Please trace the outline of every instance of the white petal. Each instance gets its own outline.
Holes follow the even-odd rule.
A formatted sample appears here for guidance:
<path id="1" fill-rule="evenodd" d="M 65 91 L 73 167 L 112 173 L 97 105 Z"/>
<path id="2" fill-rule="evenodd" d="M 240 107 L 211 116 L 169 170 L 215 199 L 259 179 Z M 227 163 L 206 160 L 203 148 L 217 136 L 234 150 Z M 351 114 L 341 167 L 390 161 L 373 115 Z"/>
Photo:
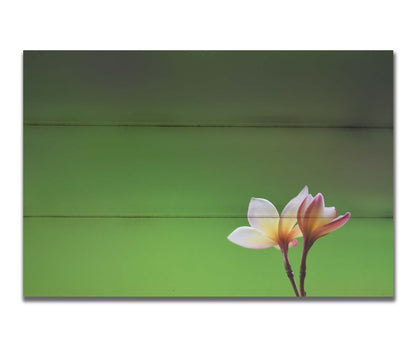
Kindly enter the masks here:
<path id="1" fill-rule="evenodd" d="M 272 239 L 275 239 L 277 234 L 278 229 L 279 215 L 277 210 L 273 204 L 266 199 L 256 198 L 252 198 L 249 205 L 248 212 L 248 220 L 251 226 L 256 229 L 260 230 Z"/>
<path id="2" fill-rule="evenodd" d="M 324 209 L 322 217 L 325 218 L 329 218 L 334 219 L 336 216 L 337 212 L 335 207 L 324 207 Z"/>
<path id="3" fill-rule="evenodd" d="M 305 186 L 298 195 L 288 202 L 282 212 L 281 217 L 291 217 L 296 218 L 297 216 L 298 209 L 301 204 L 308 194 L 308 186 Z"/>
<path id="4" fill-rule="evenodd" d="M 318 219 L 315 223 L 316 228 L 331 222 L 334 218 L 336 218 L 337 211 L 335 207 L 324 207 L 322 213 L 321 217 L 319 218 Z"/>
<path id="5" fill-rule="evenodd" d="M 290 235 L 293 239 L 294 238 L 302 237 L 303 235 L 301 230 L 299 226 L 300 225 L 297 225 L 291 230 Z"/>
<path id="6" fill-rule="evenodd" d="M 228 237 L 230 241 L 238 245 L 246 248 L 257 249 L 262 249 L 274 246 L 276 245 L 276 242 L 268 237 L 257 229 L 249 227 L 239 227 L 231 233 Z"/>
<path id="7" fill-rule="evenodd" d="M 299 207 L 308 194 L 308 188 L 306 185 L 297 196 L 288 202 L 288 203 L 283 210 L 280 219 L 279 229 L 279 233 L 286 234 L 291 230 L 297 221 L 297 214 Z"/>

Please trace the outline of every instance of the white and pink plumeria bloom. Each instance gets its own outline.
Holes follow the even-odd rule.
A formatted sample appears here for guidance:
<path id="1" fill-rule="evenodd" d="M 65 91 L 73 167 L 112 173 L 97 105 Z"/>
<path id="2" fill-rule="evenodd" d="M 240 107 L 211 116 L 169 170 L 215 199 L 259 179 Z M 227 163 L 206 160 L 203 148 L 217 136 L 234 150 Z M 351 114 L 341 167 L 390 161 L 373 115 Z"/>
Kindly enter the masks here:
<path id="1" fill-rule="evenodd" d="M 282 211 L 280 216 L 275 206 L 269 200 L 258 198 L 252 198 L 249 205 L 248 212 L 248 219 L 250 227 L 246 226 L 240 227 L 233 231 L 228 237 L 230 241 L 243 247 L 255 249 L 262 249 L 270 247 L 275 247 L 285 252 L 291 247 L 296 246 L 297 242 L 296 238 L 302 236 L 302 232 L 297 224 L 297 213 L 300 206 L 308 195 L 308 188 L 306 185 L 299 194 L 288 203 Z"/>
<path id="2" fill-rule="evenodd" d="M 298 226 L 303 234 L 305 244 L 304 248 L 308 250 L 317 239 L 343 226 L 350 218 L 351 214 L 347 212 L 343 215 L 337 217 L 337 211 L 335 207 L 325 207 L 323 194 L 319 193 L 314 198 L 310 193 L 305 197 L 298 210 L 297 217 Z"/>

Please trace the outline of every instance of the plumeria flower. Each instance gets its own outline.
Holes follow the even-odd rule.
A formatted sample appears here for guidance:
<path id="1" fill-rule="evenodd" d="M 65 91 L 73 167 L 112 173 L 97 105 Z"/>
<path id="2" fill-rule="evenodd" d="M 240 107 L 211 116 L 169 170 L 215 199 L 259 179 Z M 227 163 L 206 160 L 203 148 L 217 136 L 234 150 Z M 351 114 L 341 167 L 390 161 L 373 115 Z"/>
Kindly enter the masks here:
<path id="1" fill-rule="evenodd" d="M 297 221 L 304 238 L 303 248 L 300 266 L 300 292 L 301 296 L 306 296 L 304 281 L 306 276 L 306 260 L 308 252 L 316 240 L 341 227 L 348 221 L 351 215 L 349 212 L 337 217 L 337 211 L 335 207 L 325 207 L 324 199 L 322 194 L 318 193 L 314 198 L 309 193 L 304 199 L 297 212 Z"/>
<path id="2" fill-rule="evenodd" d="M 248 220 L 251 227 L 246 226 L 240 227 L 233 231 L 228 237 L 230 241 L 245 248 L 260 249 L 268 248 L 273 246 L 279 249 L 283 252 L 287 252 L 288 248 L 296 246 L 298 242 L 296 238 L 302 236 L 302 232 L 296 224 L 297 220 L 296 218 L 298 209 L 301 204 L 308 195 L 308 188 L 306 185 L 300 193 L 287 204 L 283 210 L 280 217 L 276 208 L 269 200 L 258 198 L 252 198 L 249 205 L 248 212 Z"/>
<path id="3" fill-rule="evenodd" d="M 288 249 L 297 245 L 296 238 L 302 236 L 301 231 L 297 225 L 297 219 L 296 218 L 298 209 L 302 202 L 308 194 L 308 188 L 306 185 L 300 193 L 285 206 L 280 217 L 276 207 L 266 199 L 256 198 L 251 199 L 248 210 L 248 220 L 251 227 L 240 227 L 233 231 L 227 238 L 235 244 L 248 248 L 259 249 L 274 247 L 282 251 L 284 265 L 287 274 L 296 296 L 300 296 L 289 260 L 288 255 Z"/>
<path id="4" fill-rule="evenodd" d="M 305 243 L 305 247 L 311 247 L 316 240 L 341 227 L 349 220 L 351 214 L 348 212 L 343 215 L 337 217 L 337 211 L 335 207 L 325 207 L 323 194 L 319 193 L 314 198 L 310 193 L 305 197 L 297 212 L 297 219 L 298 225 L 303 235 Z"/>

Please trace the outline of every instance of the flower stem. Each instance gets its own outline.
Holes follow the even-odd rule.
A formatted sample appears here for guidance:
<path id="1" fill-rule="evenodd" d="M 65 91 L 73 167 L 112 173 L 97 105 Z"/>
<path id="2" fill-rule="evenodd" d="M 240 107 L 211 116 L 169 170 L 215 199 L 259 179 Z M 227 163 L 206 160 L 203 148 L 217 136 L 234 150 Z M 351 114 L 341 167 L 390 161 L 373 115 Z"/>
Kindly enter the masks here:
<path id="1" fill-rule="evenodd" d="M 294 278 L 294 274 L 291 267 L 288 256 L 288 252 L 286 251 L 282 251 L 283 259 L 286 272 L 292 286 L 295 293 L 296 297 L 300 297 L 299 292 Z"/>
<path id="2" fill-rule="evenodd" d="M 305 297 L 306 295 L 305 287 L 304 285 L 306 274 L 306 261 L 308 252 L 310 248 L 311 247 L 307 247 L 306 242 L 304 242 L 301 260 L 300 267 L 300 274 L 299 272 L 300 280 L 300 293 L 302 297 Z"/>

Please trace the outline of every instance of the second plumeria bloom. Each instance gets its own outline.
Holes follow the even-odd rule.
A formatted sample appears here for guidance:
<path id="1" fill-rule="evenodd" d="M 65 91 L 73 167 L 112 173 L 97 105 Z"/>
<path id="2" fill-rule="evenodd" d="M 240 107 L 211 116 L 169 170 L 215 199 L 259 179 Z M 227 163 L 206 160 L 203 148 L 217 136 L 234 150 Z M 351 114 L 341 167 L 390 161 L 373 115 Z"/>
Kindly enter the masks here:
<path id="1" fill-rule="evenodd" d="M 305 197 L 297 212 L 297 221 L 304 238 L 304 248 L 309 249 L 317 239 L 343 226 L 349 219 L 351 214 L 347 212 L 343 215 L 337 217 L 337 211 L 335 207 L 325 207 L 323 194 L 319 193 L 314 198 L 310 193 Z"/>
<path id="2" fill-rule="evenodd" d="M 298 225 L 303 235 L 304 241 L 300 267 L 300 296 L 306 296 L 305 286 L 306 268 L 306 260 L 308 252 L 316 240 L 341 227 L 349 220 L 351 214 L 348 212 L 343 215 L 337 217 L 337 211 L 335 207 L 325 207 L 324 199 L 321 193 L 318 193 L 314 198 L 309 193 L 304 199 L 297 212 L 297 219 Z"/>
<path id="3" fill-rule="evenodd" d="M 252 198 L 249 205 L 248 212 L 248 220 L 251 227 L 240 227 L 233 231 L 228 237 L 229 240 L 236 244 L 246 248 L 261 249 L 274 246 L 286 254 L 289 247 L 297 246 L 297 242 L 296 238 L 302 236 L 301 229 L 296 225 L 297 219 L 297 210 L 308 194 L 308 188 L 306 185 L 302 191 L 285 206 L 280 216 L 276 208 L 272 203 L 265 199 L 257 198 Z"/>

